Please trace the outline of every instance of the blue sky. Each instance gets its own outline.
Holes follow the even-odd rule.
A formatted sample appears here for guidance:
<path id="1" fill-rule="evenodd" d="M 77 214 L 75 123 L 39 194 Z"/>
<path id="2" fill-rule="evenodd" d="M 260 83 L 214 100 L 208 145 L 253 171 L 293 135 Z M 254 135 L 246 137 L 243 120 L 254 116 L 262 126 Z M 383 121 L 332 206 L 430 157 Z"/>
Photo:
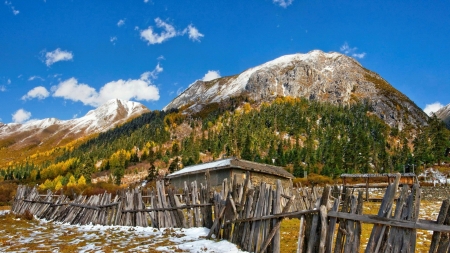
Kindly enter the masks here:
<path id="1" fill-rule="evenodd" d="M 116 97 L 140 102 L 152 110 L 160 110 L 197 79 L 233 75 L 283 55 L 308 52 L 317 49 L 327 52 L 334 51 L 344 53 L 355 58 L 365 67 L 379 74 L 423 109 L 437 108 L 450 103 L 450 1 L 349 1 L 251 0 L 239 1 L 201 0 L 182 1 L 162 0 L 96 1 L 36 0 L 32 1 L 6 0 L 0 7 L 0 122 L 7 123 L 54 117 L 63 120 L 80 117 L 109 99 Z"/>

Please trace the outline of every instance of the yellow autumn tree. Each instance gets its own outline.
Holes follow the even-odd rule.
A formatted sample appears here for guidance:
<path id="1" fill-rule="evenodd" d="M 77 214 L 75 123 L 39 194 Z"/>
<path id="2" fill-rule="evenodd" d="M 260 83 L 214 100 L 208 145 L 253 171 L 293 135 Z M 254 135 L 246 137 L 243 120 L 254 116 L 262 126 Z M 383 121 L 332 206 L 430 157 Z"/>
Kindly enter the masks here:
<path id="1" fill-rule="evenodd" d="M 67 187 L 75 187 L 77 184 L 77 182 L 74 176 L 72 174 L 69 179 L 69 182 L 67 183 Z"/>
<path id="2" fill-rule="evenodd" d="M 39 188 L 40 190 L 53 189 L 53 182 L 51 180 L 47 179 L 43 184 L 39 185 Z"/>
<path id="3" fill-rule="evenodd" d="M 82 174 L 80 177 L 80 179 L 79 177 L 77 184 L 78 182 L 78 186 L 85 186 L 86 184 L 86 180 Z"/>
<path id="4" fill-rule="evenodd" d="M 63 186 L 61 182 L 59 181 L 58 181 L 55 187 L 56 192 L 57 191 L 60 190 Z"/>

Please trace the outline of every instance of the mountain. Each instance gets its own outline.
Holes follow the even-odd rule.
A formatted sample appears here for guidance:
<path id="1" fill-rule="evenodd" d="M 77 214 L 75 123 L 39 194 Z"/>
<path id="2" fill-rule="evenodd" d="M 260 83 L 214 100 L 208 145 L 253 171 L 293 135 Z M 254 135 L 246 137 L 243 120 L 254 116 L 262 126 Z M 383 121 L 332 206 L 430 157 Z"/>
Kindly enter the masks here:
<path id="1" fill-rule="evenodd" d="M 140 103 L 116 99 L 112 99 L 94 110 L 89 111 L 84 117 L 68 120 L 59 120 L 55 118 L 50 118 L 39 120 L 34 120 L 23 124 L 13 123 L 0 125 L 0 149 L 6 147 L 10 150 L 31 149 L 34 147 L 44 146 L 52 148 L 56 147 L 61 144 L 66 143 L 85 136 L 105 131 L 132 118 L 136 117 L 150 110 Z"/>
<path id="2" fill-rule="evenodd" d="M 448 106 L 443 107 L 434 113 L 436 116 L 442 120 L 443 120 L 447 127 L 448 128 L 450 129 L 450 104 L 446 105 Z"/>
<path id="3" fill-rule="evenodd" d="M 196 81 L 162 110 L 184 106 L 193 111 L 198 111 L 205 105 L 211 103 L 218 103 L 231 97 L 246 96 L 257 102 L 269 102 L 280 96 L 300 97 L 335 104 L 350 104 L 366 100 L 371 102 L 375 114 L 389 125 L 398 127 L 402 129 L 405 125 L 425 125 L 428 117 L 424 112 L 407 97 L 392 86 L 379 75 L 365 68 L 353 58 L 335 52 L 331 53 L 325 53 L 319 50 L 315 50 L 305 54 L 296 54 L 283 56 L 233 76 L 224 77 L 209 81 Z"/>

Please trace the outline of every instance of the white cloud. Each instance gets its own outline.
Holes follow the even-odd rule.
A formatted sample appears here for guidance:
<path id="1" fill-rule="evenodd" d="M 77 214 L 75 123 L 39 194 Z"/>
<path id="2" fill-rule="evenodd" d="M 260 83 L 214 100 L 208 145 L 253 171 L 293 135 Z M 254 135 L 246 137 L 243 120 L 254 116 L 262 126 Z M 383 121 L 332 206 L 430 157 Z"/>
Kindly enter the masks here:
<path id="1" fill-rule="evenodd" d="M 23 109 L 19 109 L 13 114 L 12 115 L 12 119 L 14 123 L 22 123 L 26 121 L 31 118 L 31 113 Z"/>
<path id="2" fill-rule="evenodd" d="M 181 94 L 184 90 L 184 88 L 183 87 L 179 87 L 176 92 L 177 96 Z"/>
<path id="3" fill-rule="evenodd" d="M 439 102 L 437 102 L 430 104 L 426 104 L 424 111 L 427 115 L 431 116 L 433 113 L 437 111 L 443 107 L 445 106 Z"/>
<path id="4" fill-rule="evenodd" d="M 165 60 L 165 57 L 162 55 L 157 58 L 158 61 Z"/>
<path id="5" fill-rule="evenodd" d="M 346 54 L 348 54 L 353 52 L 357 50 L 356 46 L 355 48 L 350 48 L 350 47 L 346 41 L 340 48 L 340 51 Z"/>
<path id="6" fill-rule="evenodd" d="M 114 37 L 110 37 L 110 41 L 114 46 L 116 41 L 117 41 L 117 37 L 115 35 Z"/>
<path id="7" fill-rule="evenodd" d="M 366 52 L 360 53 L 355 52 L 359 49 L 356 47 L 351 48 L 347 42 L 346 42 L 340 47 L 340 51 L 345 54 L 347 55 L 351 55 L 352 57 L 361 59 L 365 57 L 366 56 Z"/>
<path id="8" fill-rule="evenodd" d="M 282 7 L 285 8 L 290 5 L 292 4 L 293 0 L 273 0 L 273 3 L 276 4 L 277 4 Z"/>
<path id="9" fill-rule="evenodd" d="M 205 36 L 199 32 L 198 29 L 191 24 L 188 27 L 183 30 L 183 36 L 186 33 L 188 33 L 189 37 L 192 41 L 200 41 L 200 38 Z"/>
<path id="10" fill-rule="evenodd" d="M 142 30 L 140 31 L 140 35 L 142 39 L 148 42 L 148 44 L 160 44 L 174 37 L 181 36 L 188 34 L 189 38 L 193 41 L 200 41 L 200 38 L 205 36 L 199 32 L 198 29 L 191 24 L 187 27 L 181 31 L 177 31 L 174 26 L 167 23 L 163 21 L 159 18 L 155 18 L 156 27 L 163 30 L 159 33 L 155 32 L 155 29 L 151 26 L 148 27 L 148 29 Z M 135 30 L 138 29 L 136 26 Z"/>
<path id="11" fill-rule="evenodd" d="M 71 60 L 73 59 L 73 55 L 72 52 L 62 50 L 59 48 L 57 48 L 57 49 L 51 52 L 46 52 L 45 55 L 45 62 L 47 66 L 49 66 L 59 61 L 66 61 Z"/>
<path id="12" fill-rule="evenodd" d="M 33 76 L 29 77 L 28 81 L 32 81 L 38 79 L 42 81 L 44 81 L 44 79 L 42 77 L 38 76 Z"/>
<path id="13" fill-rule="evenodd" d="M 6 87 L 3 85 L 1 85 L 0 88 L 0 92 L 2 92 L 6 91 Z"/>
<path id="14" fill-rule="evenodd" d="M 8 79 L 7 82 L 8 85 L 11 84 L 11 79 Z"/>
<path id="15" fill-rule="evenodd" d="M 46 88 L 42 86 L 38 86 L 29 91 L 26 95 L 22 96 L 22 98 L 20 99 L 24 100 L 36 98 L 40 100 L 47 98 L 49 96 L 49 92 Z"/>
<path id="16" fill-rule="evenodd" d="M 5 1 L 5 5 L 9 6 L 11 9 L 14 15 L 17 15 L 21 12 L 18 10 L 16 10 L 14 6 L 13 6 L 11 1 L 7 2 L 9 1 Z"/>
<path id="17" fill-rule="evenodd" d="M 355 58 L 357 58 L 361 59 L 365 57 L 366 53 L 364 51 L 363 53 L 358 53 L 360 54 L 355 53 L 351 55 Z"/>
<path id="18" fill-rule="evenodd" d="M 144 72 L 139 79 L 118 80 L 107 83 L 98 91 L 86 84 L 80 83 L 75 78 L 71 78 L 60 83 L 56 86 L 52 87 L 53 95 L 55 97 L 61 97 L 69 100 L 82 102 L 83 104 L 97 107 L 111 99 L 117 98 L 127 100 L 143 100 L 147 101 L 152 100 L 156 101 L 160 98 L 158 89 L 151 81 L 152 79 L 156 79 L 158 74 L 163 71 L 163 68 L 158 64 L 153 71 Z"/>
<path id="19" fill-rule="evenodd" d="M 74 78 L 70 78 L 60 83 L 56 86 L 52 87 L 53 94 L 51 95 L 54 97 L 62 97 L 62 98 L 74 101 L 79 101 L 86 105 L 98 106 L 97 102 L 96 102 L 98 95 L 95 89 L 86 84 L 80 83 Z"/>
<path id="20" fill-rule="evenodd" d="M 148 41 L 148 44 L 160 44 L 165 41 L 169 39 L 177 36 L 177 33 L 174 27 L 175 26 L 169 25 L 171 24 L 166 23 L 159 18 L 155 18 L 156 27 L 161 28 L 165 31 L 163 31 L 159 34 L 154 32 L 153 27 L 150 26 L 148 29 L 141 31 L 140 35 L 144 40 Z"/>
<path id="21" fill-rule="evenodd" d="M 155 79 L 157 79 L 157 75 L 162 72 L 163 72 L 163 68 L 159 65 L 159 62 L 153 71 L 148 71 L 141 74 L 141 80 L 150 81 L 150 78 Z"/>
<path id="22" fill-rule="evenodd" d="M 125 23 L 125 19 L 120 19 L 117 24 L 118 27 L 120 27 L 124 25 Z"/>
<path id="23" fill-rule="evenodd" d="M 209 70 L 204 76 L 202 79 L 202 81 L 210 81 L 221 77 L 220 74 L 221 73 L 217 70 L 218 71 L 213 70 Z"/>

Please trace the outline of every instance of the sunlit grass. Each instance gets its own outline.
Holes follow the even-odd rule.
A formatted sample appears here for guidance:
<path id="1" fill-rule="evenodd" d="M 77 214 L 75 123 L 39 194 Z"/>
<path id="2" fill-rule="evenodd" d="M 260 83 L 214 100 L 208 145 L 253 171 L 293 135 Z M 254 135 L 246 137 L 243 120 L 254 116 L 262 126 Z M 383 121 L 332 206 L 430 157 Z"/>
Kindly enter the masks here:
<path id="1" fill-rule="evenodd" d="M 297 244 L 299 228 L 300 223 L 299 219 L 284 219 L 281 225 L 281 252 L 297 252 Z M 419 219 L 436 220 L 440 208 L 441 202 L 433 201 L 422 201 L 420 210 Z M 432 231 L 421 230 L 417 230 L 416 252 L 428 252 L 431 243 Z M 373 225 L 363 223 L 361 229 L 362 230 L 361 235 L 360 252 L 364 252 L 372 231 Z M 381 202 L 364 202 L 363 207 L 363 214 L 377 215 Z"/>

